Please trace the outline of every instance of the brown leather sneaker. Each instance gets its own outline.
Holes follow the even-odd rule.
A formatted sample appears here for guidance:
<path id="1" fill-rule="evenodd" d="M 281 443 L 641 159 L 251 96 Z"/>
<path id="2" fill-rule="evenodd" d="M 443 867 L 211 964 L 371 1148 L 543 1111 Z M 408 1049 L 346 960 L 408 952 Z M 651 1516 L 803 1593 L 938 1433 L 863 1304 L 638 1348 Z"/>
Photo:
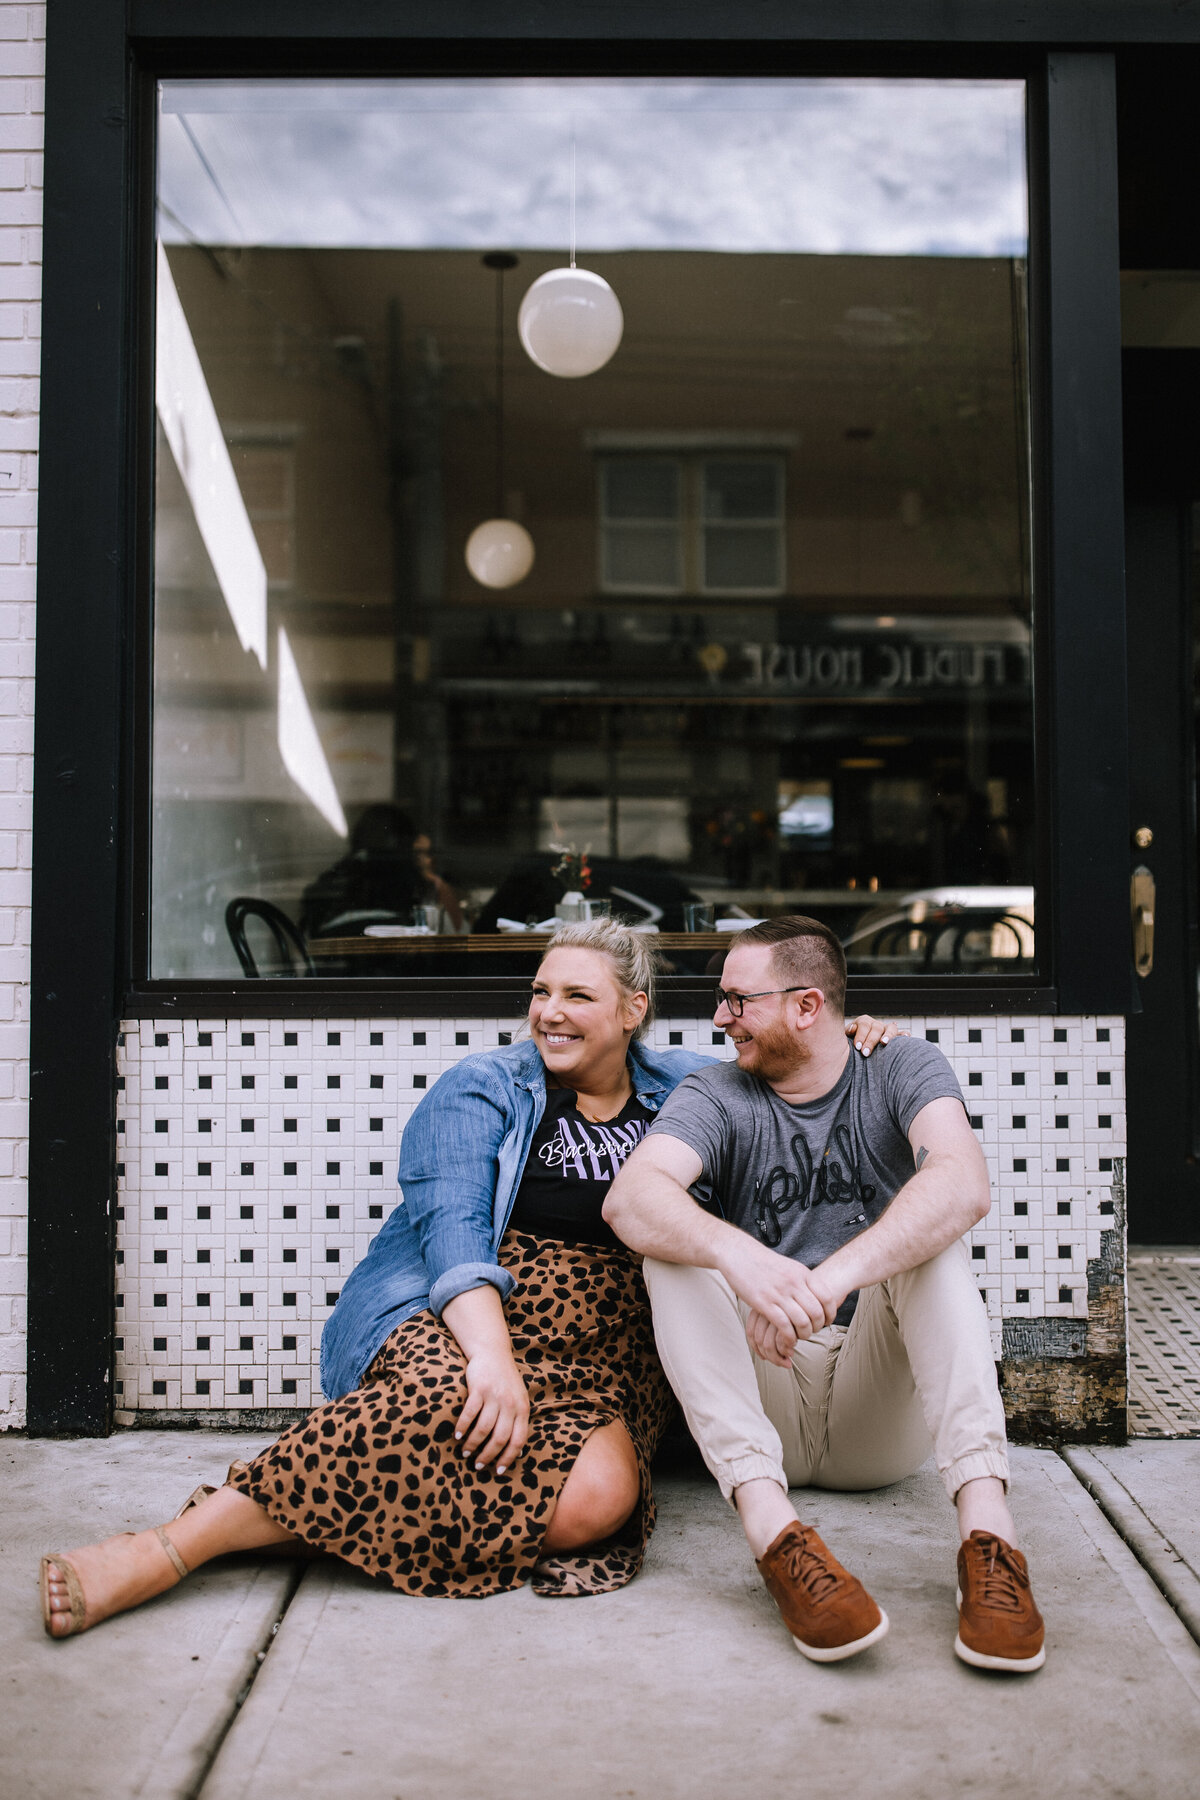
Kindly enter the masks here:
<path id="1" fill-rule="evenodd" d="M 858 1580 L 839 1564 L 814 1530 L 797 1521 L 780 1533 L 756 1564 L 799 1651 L 816 1662 L 834 1662 L 849 1658 L 882 1639 L 888 1629 L 888 1619 Z"/>
<path id="2" fill-rule="evenodd" d="M 975 1530 L 958 1553 L 959 1628 L 954 1647 L 959 1658 L 976 1667 L 1007 1672 L 1031 1672 L 1040 1668 L 1045 1660 L 1043 1621 L 1033 1600 L 1026 1561 L 1023 1554 L 993 1534 Z"/>

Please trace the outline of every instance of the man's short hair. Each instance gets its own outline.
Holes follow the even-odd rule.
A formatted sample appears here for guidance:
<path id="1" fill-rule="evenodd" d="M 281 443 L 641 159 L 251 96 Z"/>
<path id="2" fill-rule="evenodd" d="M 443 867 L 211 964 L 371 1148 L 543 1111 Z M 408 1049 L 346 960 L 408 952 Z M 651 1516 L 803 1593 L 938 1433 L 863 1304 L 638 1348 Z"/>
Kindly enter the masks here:
<path id="1" fill-rule="evenodd" d="M 831 1012 L 840 1017 L 845 1009 L 846 961 L 842 945 L 834 932 L 820 921 L 801 915 L 786 915 L 754 925 L 734 936 L 730 949 L 747 944 L 766 944 L 772 947 L 771 967 L 784 987 L 802 986 L 820 989 Z"/>

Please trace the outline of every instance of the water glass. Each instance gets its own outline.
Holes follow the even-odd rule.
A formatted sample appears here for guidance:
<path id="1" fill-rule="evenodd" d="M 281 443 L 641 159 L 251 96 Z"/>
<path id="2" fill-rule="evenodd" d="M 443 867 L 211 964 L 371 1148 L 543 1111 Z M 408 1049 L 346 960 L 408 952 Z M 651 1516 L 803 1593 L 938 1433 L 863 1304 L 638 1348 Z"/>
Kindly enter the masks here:
<path id="1" fill-rule="evenodd" d="M 711 903 L 694 902 L 683 904 L 684 928 L 687 933 L 712 933 L 715 929 L 715 908 Z"/>

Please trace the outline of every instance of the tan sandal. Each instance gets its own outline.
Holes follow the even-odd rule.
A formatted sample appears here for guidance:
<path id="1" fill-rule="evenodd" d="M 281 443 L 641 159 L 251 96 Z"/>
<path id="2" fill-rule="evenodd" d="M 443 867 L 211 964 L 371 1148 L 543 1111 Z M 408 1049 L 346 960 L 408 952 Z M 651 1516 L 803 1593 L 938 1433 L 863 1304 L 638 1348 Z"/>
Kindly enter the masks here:
<path id="1" fill-rule="evenodd" d="M 175 1520 L 183 1517 L 185 1513 L 217 1493 L 219 1489 L 211 1484 L 202 1484 L 194 1489 L 174 1516 Z M 229 1485 L 237 1475 L 244 1473 L 249 1466 L 242 1460 L 234 1460 L 228 1467 L 225 1485 Z"/>
<path id="2" fill-rule="evenodd" d="M 46 1634 L 55 1639 L 76 1635 L 90 1628 L 86 1600 L 78 1574 L 70 1560 L 61 1553 L 50 1553 L 41 1558 L 39 1576 L 43 1623 Z M 52 1625 L 56 1614 L 51 1610 L 49 1586 L 51 1569 L 55 1571 L 67 1585 L 71 1629 L 62 1633 L 53 1632 Z M 162 1526 L 154 1526 L 153 1530 L 176 1573 L 178 1582 L 191 1572 Z M 134 1532 L 116 1535 L 134 1536 Z"/>

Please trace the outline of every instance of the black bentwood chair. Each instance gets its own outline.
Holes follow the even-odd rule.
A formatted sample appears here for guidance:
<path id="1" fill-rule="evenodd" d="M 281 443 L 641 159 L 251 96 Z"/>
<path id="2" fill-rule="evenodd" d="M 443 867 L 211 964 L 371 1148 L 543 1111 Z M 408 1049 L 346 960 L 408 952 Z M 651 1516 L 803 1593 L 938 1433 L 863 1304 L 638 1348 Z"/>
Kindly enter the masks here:
<path id="1" fill-rule="evenodd" d="M 307 950 L 304 938 L 289 916 L 270 902 L 255 897 L 243 896 L 234 898 L 228 903 L 225 914 L 226 927 L 243 973 L 252 979 L 271 978 L 259 970 L 247 939 L 246 920 L 255 917 L 266 926 L 278 952 L 280 968 L 272 973 L 277 977 L 289 977 L 299 973 L 315 977 L 316 970 Z"/>

